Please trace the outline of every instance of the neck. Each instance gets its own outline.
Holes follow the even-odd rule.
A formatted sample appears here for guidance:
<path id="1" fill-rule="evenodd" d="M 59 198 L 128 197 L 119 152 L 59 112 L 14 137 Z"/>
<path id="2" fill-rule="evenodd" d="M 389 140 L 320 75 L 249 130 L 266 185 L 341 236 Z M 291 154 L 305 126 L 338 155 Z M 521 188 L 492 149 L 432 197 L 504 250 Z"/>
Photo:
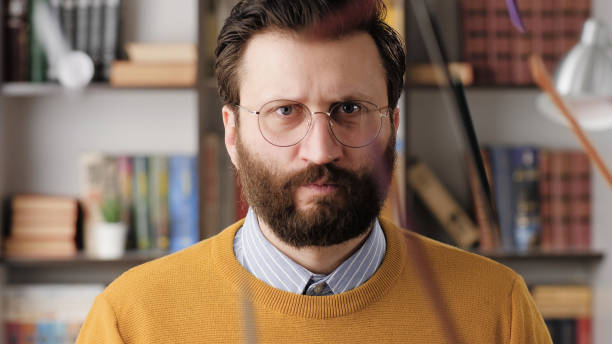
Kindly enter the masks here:
<path id="1" fill-rule="evenodd" d="M 360 236 L 332 246 L 310 246 L 297 248 L 288 244 L 279 238 L 263 220 L 258 218 L 259 224 L 263 234 L 270 243 L 292 260 L 313 273 L 326 275 L 332 272 L 347 259 L 364 243 L 370 232 L 371 228 Z"/>

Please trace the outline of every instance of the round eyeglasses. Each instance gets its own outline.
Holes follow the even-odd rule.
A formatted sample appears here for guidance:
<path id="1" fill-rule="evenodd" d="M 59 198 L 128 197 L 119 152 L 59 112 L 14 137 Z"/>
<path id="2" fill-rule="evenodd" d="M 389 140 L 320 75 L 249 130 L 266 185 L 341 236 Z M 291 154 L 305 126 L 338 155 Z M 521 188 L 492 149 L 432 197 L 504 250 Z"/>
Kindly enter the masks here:
<path id="1" fill-rule="evenodd" d="M 288 147 L 299 143 L 308 133 L 312 124 L 314 114 L 326 114 L 329 118 L 329 130 L 338 142 L 352 148 L 359 148 L 371 144 L 379 135 L 382 125 L 382 119 L 389 116 L 388 107 L 378 107 L 374 104 L 367 101 L 356 100 L 344 101 L 332 104 L 328 112 L 311 112 L 307 106 L 299 102 L 288 100 L 274 100 L 264 104 L 259 111 L 252 111 L 236 103 L 237 107 L 257 116 L 259 129 L 264 139 L 275 146 Z"/>

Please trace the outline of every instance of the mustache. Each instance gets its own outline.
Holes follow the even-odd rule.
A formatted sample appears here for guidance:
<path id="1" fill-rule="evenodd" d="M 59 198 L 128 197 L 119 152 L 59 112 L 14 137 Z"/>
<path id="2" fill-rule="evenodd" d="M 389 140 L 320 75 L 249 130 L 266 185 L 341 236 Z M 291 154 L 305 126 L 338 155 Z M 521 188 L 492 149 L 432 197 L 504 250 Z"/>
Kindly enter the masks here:
<path id="1" fill-rule="evenodd" d="M 302 185 L 314 183 L 323 179 L 326 183 L 335 184 L 342 188 L 346 188 L 350 186 L 352 181 L 359 179 L 358 175 L 355 172 L 342 168 L 330 163 L 331 164 L 315 165 L 310 165 L 304 169 L 288 177 L 282 185 L 282 188 L 288 190 L 293 190 Z"/>

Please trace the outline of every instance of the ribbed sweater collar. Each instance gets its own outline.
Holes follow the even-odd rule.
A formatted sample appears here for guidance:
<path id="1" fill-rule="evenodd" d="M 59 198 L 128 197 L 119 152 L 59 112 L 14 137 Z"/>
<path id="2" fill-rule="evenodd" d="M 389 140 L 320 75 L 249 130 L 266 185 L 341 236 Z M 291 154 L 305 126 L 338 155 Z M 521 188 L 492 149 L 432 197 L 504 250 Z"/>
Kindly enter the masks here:
<path id="1" fill-rule="evenodd" d="M 274 288 L 256 278 L 243 268 L 234 256 L 233 247 L 233 241 L 236 231 L 244 224 L 242 220 L 230 226 L 212 240 L 212 255 L 217 273 L 228 281 L 234 290 L 242 294 L 248 294 L 252 305 L 258 308 L 260 306 L 270 310 L 292 316 L 323 319 L 343 316 L 360 310 L 383 297 L 392 287 L 404 268 L 407 256 L 402 231 L 390 222 L 381 218 L 380 220 L 387 242 L 387 251 L 383 261 L 376 273 L 366 282 L 353 290 L 341 294 L 326 296 L 312 296 L 295 294 Z"/>

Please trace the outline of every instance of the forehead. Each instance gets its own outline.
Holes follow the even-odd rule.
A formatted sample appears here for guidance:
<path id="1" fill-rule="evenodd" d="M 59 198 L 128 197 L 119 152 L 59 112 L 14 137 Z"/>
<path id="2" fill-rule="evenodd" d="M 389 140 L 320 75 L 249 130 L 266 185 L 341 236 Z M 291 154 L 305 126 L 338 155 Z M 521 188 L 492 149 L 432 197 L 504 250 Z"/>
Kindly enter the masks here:
<path id="1" fill-rule="evenodd" d="M 275 30 L 255 34 L 248 42 L 239 69 L 239 82 L 241 102 L 245 106 L 249 100 L 258 103 L 280 98 L 306 101 L 314 99 L 318 100 L 327 99 L 333 100 L 356 95 L 363 96 L 379 105 L 386 101 L 386 79 L 383 65 L 374 41 L 368 33 L 360 31 L 334 39 L 321 39 L 308 37 L 298 33 Z"/>

